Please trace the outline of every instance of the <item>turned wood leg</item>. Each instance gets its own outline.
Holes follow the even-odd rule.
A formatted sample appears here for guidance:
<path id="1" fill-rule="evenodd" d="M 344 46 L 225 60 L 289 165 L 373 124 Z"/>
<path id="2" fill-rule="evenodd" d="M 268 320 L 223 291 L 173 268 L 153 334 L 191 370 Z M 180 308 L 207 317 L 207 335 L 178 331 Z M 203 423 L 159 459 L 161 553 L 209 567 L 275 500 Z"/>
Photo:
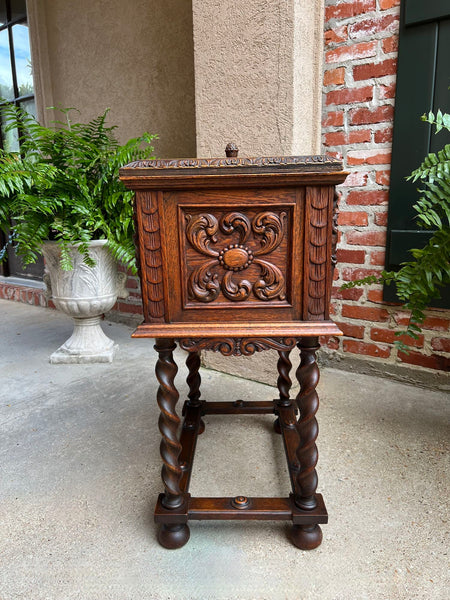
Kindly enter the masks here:
<path id="1" fill-rule="evenodd" d="M 319 403 L 316 387 L 319 381 L 319 370 L 316 360 L 316 353 L 319 348 L 318 337 L 306 337 L 299 340 L 298 346 L 300 350 L 301 361 L 296 373 L 297 378 L 300 385 L 300 390 L 296 400 L 300 413 L 296 428 L 299 436 L 299 443 L 296 453 L 297 459 L 300 467 L 297 475 L 294 493 L 295 504 L 301 509 L 306 510 L 314 509 L 317 504 L 315 496 L 318 480 L 315 468 L 318 458 L 316 443 L 318 432 L 318 424 L 315 416 L 318 409 Z M 291 539 L 296 546 L 302 549 L 312 549 L 320 545 L 322 538 L 322 533 L 318 524 L 305 526 L 301 525 L 293 525 L 291 532 Z"/>
<path id="2" fill-rule="evenodd" d="M 201 391 L 200 393 L 201 377 L 199 371 L 201 362 L 199 352 L 189 352 L 186 361 L 189 372 L 186 380 L 189 388 L 188 399 L 188 405 L 193 407 L 200 405 L 200 401 Z M 205 425 L 203 420 L 200 420 L 199 434 L 203 433 L 205 429 Z"/>
<path id="3" fill-rule="evenodd" d="M 292 367 L 292 364 L 289 358 L 290 351 L 278 351 L 279 357 L 277 364 L 278 373 L 277 386 L 279 393 L 279 399 L 277 402 L 277 406 L 289 406 L 291 402 L 290 397 L 290 391 L 292 384 L 290 377 L 290 371 Z M 274 423 L 274 429 L 276 433 L 281 434 L 281 430 L 279 418 L 277 418 Z"/>
<path id="4" fill-rule="evenodd" d="M 182 473 L 178 460 L 182 448 L 177 436 L 180 419 L 175 411 L 179 395 L 174 383 L 175 377 L 178 369 L 173 357 L 173 350 L 177 347 L 172 339 L 158 339 L 154 349 L 159 353 L 155 371 L 159 386 L 157 394 L 157 400 L 161 413 L 159 419 L 159 427 L 162 437 L 160 448 L 163 465 L 161 474 L 165 492 L 162 502 L 165 509 L 177 509 L 184 503 L 184 497 L 179 485 Z M 189 527 L 185 524 L 168 525 L 162 524 L 158 536 L 159 543 L 167 548 L 179 548 L 189 540 Z"/>

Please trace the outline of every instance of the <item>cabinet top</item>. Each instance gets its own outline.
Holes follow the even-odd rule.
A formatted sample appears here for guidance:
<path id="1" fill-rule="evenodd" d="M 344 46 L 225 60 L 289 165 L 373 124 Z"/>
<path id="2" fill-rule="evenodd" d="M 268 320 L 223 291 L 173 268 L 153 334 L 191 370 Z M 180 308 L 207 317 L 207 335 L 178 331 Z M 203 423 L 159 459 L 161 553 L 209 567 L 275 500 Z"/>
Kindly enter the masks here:
<path id="1" fill-rule="evenodd" d="M 199 176 L 212 174 L 219 175 L 245 174 L 296 173 L 304 172 L 315 173 L 324 173 L 342 171 L 342 162 L 329 155 L 310 155 L 308 156 L 244 157 L 191 158 L 142 160 L 132 162 L 120 169 L 120 177 L 136 177 L 143 176 L 147 177 L 160 176 L 166 177 L 183 176 L 189 174 L 194 174 Z"/>
<path id="2" fill-rule="evenodd" d="M 311 155 L 305 156 L 243 157 L 232 156 L 212 158 L 193 158 L 142 160 L 135 161 L 121 168 L 119 172 L 121 180 L 127 188 L 135 190 L 150 189 L 232 187 L 277 187 L 285 185 L 326 184 L 336 185 L 343 182 L 348 174 L 342 170 L 342 162 L 331 156 L 325 155 Z"/>

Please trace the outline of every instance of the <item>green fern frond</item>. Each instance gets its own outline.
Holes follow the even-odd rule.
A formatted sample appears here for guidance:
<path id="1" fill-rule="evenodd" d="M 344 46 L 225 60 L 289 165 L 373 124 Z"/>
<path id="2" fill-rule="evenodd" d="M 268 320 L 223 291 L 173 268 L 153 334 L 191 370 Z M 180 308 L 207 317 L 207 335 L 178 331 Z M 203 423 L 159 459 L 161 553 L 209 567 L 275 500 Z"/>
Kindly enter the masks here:
<path id="1" fill-rule="evenodd" d="M 419 191 L 421 195 L 414 207 L 417 213 L 416 219 L 419 225 L 427 229 L 436 229 L 424 248 L 410 250 L 414 260 L 403 263 L 398 272 L 389 272 L 383 271 L 380 277 L 372 276 L 344 284 L 342 289 L 378 283 L 395 284 L 398 299 L 404 302 L 404 308 L 411 310 L 409 323 L 405 331 L 396 332 L 396 335 L 405 335 L 416 339 L 425 318 L 425 311 L 435 298 L 439 298 L 443 287 L 450 284 L 450 144 L 446 144 L 439 152 L 428 154 L 417 169 L 415 169 L 407 179 L 414 182 L 420 181 L 424 188 Z M 450 115 L 439 110 L 435 115 L 431 112 L 421 118 L 436 127 L 436 134 L 444 128 L 450 130 Z M 407 350 L 407 345 L 400 340 L 395 343 L 400 349 Z"/>
<path id="2" fill-rule="evenodd" d="M 134 160 L 152 157 L 154 150 L 151 142 L 157 137 L 146 133 L 121 145 L 115 136 L 116 125 L 107 125 L 109 109 L 87 123 L 75 123 L 72 118 L 75 109 L 58 107 L 52 108 L 63 115 L 63 119 L 53 121 L 51 128 L 39 124 L 33 116 L 3 100 L 1 111 L 7 129 L 20 129 L 21 155 L 0 151 L 0 230 L 7 232 L 13 223 L 14 242 L 25 263 L 32 262 L 36 259 L 44 235 L 55 238 L 61 246 L 61 261 L 64 268 L 71 268 L 68 244 L 77 243 L 86 263 L 92 263 L 85 243 L 95 238 L 106 238 L 115 256 L 135 270 L 133 235 L 133 194 L 118 180 L 119 167 Z M 5 258 L 7 249 L 2 249 L 0 260 Z"/>

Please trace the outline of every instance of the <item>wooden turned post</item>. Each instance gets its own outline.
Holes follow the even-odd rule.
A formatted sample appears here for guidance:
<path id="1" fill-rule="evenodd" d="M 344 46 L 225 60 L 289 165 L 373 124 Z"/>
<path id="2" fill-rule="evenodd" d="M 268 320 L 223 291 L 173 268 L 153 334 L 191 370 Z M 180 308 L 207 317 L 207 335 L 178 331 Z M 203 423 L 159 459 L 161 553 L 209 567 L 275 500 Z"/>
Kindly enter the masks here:
<path id="1" fill-rule="evenodd" d="M 277 363 L 278 377 L 277 382 L 277 386 L 279 393 L 279 398 L 277 402 L 277 406 L 290 406 L 291 402 L 290 395 L 290 390 L 292 386 L 292 382 L 290 378 L 290 373 L 292 366 L 289 356 L 290 354 L 290 350 L 288 351 L 278 351 L 279 357 Z M 281 434 L 280 420 L 278 416 L 274 423 L 274 431 L 279 434 Z"/>
<path id="2" fill-rule="evenodd" d="M 319 401 L 316 387 L 319 381 L 319 370 L 316 360 L 316 353 L 320 346 L 317 336 L 301 338 L 297 345 L 300 351 L 300 364 L 296 372 L 296 376 L 300 386 L 300 390 L 296 399 L 297 404 L 300 414 L 296 426 L 299 438 L 296 454 L 299 466 L 294 493 L 295 504 L 302 510 L 312 510 L 316 508 L 317 502 L 315 495 L 318 481 L 316 467 L 318 456 L 316 441 L 318 434 L 318 424 L 315 416 L 319 406 Z M 319 546 L 322 540 L 322 534 L 319 524 L 312 525 L 293 525 L 291 532 L 291 538 L 294 544 L 301 549 L 308 550 Z"/>
<path id="3" fill-rule="evenodd" d="M 180 420 L 176 412 L 176 406 L 179 395 L 174 383 L 178 369 L 172 355 L 176 347 L 173 339 L 158 339 L 154 347 L 158 354 L 155 372 L 159 385 L 157 393 L 157 402 L 160 409 L 159 428 L 162 436 L 160 451 L 163 464 L 161 474 L 165 492 L 161 502 L 165 509 L 172 510 L 180 509 L 184 502 L 184 495 L 180 488 L 180 482 L 182 471 L 179 462 L 179 456 L 182 448 L 178 438 L 178 431 Z M 185 524 L 163 524 L 159 530 L 158 541 L 166 548 L 174 549 L 183 546 L 189 539 L 189 527 Z"/>
<path id="4" fill-rule="evenodd" d="M 189 352 L 186 360 L 186 364 L 189 372 L 186 381 L 189 389 L 187 406 L 192 407 L 198 407 L 201 403 L 200 398 L 201 394 L 200 390 L 201 382 L 201 377 L 199 371 L 201 363 L 199 352 L 193 351 L 194 352 Z M 200 419 L 199 434 L 203 433 L 205 429 L 205 425 L 203 420 Z"/>
<path id="5" fill-rule="evenodd" d="M 192 406 L 197 406 L 200 404 L 200 400 L 201 392 L 200 393 L 201 378 L 199 373 L 200 363 L 200 357 L 198 352 L 189 352 L 186 360 L 186 364 L 188 368 L 189 373 L 186 380 L 189 388 L 188 399 L 189 397 L 189 404 Z"/>

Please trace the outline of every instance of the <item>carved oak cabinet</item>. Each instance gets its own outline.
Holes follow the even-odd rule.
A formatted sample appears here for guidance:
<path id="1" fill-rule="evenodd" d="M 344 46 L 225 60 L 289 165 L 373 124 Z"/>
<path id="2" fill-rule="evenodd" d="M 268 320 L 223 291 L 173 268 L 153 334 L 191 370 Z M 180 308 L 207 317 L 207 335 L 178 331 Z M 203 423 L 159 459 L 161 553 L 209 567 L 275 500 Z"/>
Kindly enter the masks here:
<path id="1" fill-rule="evenodd" d="M 159 497 L 155 511 L 160 543 L 167 548 L 179 548 L 189 540 L 188 520 L 225 519 L 291 520 L 291 541 L 301 549 L 317 548 L 323 538 L 319 524 L 328 522 L 322 495 L 317 494 L 316 449 L 319 370 L 315 358 L 320 336 L 341 334 L 328 315 L 336 240 L 336 201 L 334 187 L 346 178 L 340 162 L 329 156 L 238 158 L 235 144 L 227 145 L 227 158 L 136 161 L 121 169 L 121 180 L 135 192 L 136 241 L 140 266 L 144 320 L 133 336 L 156 338 L 159 421 L 164 492 Z M 204 414 L 263 414 L 275 414 L 274 430 L 282 435 L 293 493 L 287 498 L 193 497 L 188 492 L 197 438 L 204 430 Z M 206 402 L 200 398 L 200 350 L 218 351 L 226 356 L 247 355 L 268 349 L 278 350 L 278 396 L 275 400 L 255 401 Z M 173 356 L 176 341 L 187 353 L 189 395 L 182 409 L 183 423 L 175 410 L 179 395 L 174 382 L 177 369 Z M 300 351 L 300 363 L 295 373 L 301 389 L 296 399 L 290 398 L 290 351 L 297 346 Z"/>

